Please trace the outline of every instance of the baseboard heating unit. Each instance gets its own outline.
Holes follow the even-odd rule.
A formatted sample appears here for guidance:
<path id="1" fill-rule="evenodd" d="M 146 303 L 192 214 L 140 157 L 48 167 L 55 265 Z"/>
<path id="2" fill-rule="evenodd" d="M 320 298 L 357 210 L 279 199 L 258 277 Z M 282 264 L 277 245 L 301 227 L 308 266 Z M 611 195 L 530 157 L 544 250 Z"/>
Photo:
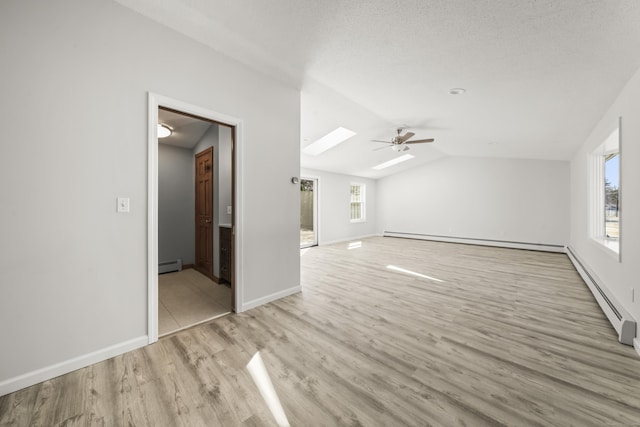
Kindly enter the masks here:
<path id="1" fill-rule="evenodd" d="M 176 260 L 162 262 L 160 262 L 158 268 L 158 272 L 159 274 L 171 272 L 181 271 L 182 269 L 182 262 L 181 258 Z"/>
<path id="2" fill-rule="evenodd" d="M 565 253 L 565 245 L 555 244 L 538 243 L 488 239 L 437 235 L 407 232 L 389 231 L 383 231 L 383 237 L 407 238 L 411 239 L 437 241 L 451 243 L 456 243 L 476 245 L 531 250 L 550 252 Z"/>
<path id="3" fill-rule="evenodd" d="M 600 279 L 585 266 L 570 247 L 566 247 L 566 252 L 578 272 L 591 291 L 602 310 L 618 334 L 618 338 L 621 343 L 629 345 L 633 345 L 633 341 L 636 331 L 636 322 L 632 317 L 622 306 L 613 295 L 609 292 Z"/>

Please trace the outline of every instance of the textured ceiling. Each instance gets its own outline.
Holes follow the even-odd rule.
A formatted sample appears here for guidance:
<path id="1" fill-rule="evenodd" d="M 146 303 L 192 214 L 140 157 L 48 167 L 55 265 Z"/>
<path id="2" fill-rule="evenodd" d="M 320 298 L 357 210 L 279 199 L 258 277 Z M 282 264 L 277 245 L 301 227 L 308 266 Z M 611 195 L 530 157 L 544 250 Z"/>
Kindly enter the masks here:
<path id="1" fill-rule="evenodd" d="M 301 148 L 341 125 L 357 132 L 357 136 L 317 157 L 302 156 L 302 166 L 372 177 L 393 173 L 447 155 L 511 157 L 568 160 L 640 65 L 640 0 L 379 0 L 361 1 L 241 0 L 230 2 L 218 0 L 116 0 L 126 6 L 302 90 L 302 125 Z M 401 124 L 412 126 L 417 138 L 436 137 L 436 142 L 429 146 L 412 147 L 413 160 L 381 172 L 370 170 L 371 166 L 398 155 L 390 150 L 373 153 L 371 139 L 391 138 L 394 127 Z M 466 87 L 466 95 L 449 96 L 449 88 Z"/>

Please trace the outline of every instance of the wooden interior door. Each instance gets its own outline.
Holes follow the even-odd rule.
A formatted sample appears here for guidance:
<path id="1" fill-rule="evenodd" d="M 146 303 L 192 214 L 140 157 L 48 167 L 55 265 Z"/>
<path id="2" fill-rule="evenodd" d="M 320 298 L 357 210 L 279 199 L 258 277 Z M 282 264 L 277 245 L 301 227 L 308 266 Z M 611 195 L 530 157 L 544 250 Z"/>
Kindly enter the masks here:
<path id="1" fill-rule="evenodd" d="M 195 155 L 195 220 L 196 226 L 195 243 L 195 269 L 213 280 L 214 280 L 213 269 L 213 146 Z"/>

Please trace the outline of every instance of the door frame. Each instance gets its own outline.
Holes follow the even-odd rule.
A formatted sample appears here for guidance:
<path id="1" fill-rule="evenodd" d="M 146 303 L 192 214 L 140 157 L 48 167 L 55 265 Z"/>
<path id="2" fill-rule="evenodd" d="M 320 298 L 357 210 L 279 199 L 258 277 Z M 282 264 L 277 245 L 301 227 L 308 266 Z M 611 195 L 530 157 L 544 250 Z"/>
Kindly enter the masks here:
<path id="1" fill-rule="evenodd" d="M 156 342 L 158 338 L 158 145 L 157 140 L 158 106 L 164 107 L 210 120 L 232 127 L 233 154 L 232 169 L 233 182 L 232 189 L 232 203 L 233 207 L 232 224 L 233 247 L 234 251 L 233 275 L 235 292 L 233 296 L 234 304 L 233 309 L 237 312 L 242 311 L 243 301 L 243 269 L 238 266 L 244 266 L 243 251 L 243 204 L 244 199 L 243 184 L 244 176 L 243 123 L 241 119 L 158 94 L 148 92 L 148 155 L 147 212 L 148 216 L 147 245 L 148 302 L 147 306 L 148 322 L 148 334 L 149 344 Z"/>
<path id="2" fill-rule="evenodd" d="M 319 177 L 304 176 L 300 176 L 300 180 L 314 181 L 313 202 L 313 218 L 314 238 L 314 242 L 300 247 L 301 249 L 319 245 L 318 215 L 319 215 L 318 201 L 319 183 Z"/>

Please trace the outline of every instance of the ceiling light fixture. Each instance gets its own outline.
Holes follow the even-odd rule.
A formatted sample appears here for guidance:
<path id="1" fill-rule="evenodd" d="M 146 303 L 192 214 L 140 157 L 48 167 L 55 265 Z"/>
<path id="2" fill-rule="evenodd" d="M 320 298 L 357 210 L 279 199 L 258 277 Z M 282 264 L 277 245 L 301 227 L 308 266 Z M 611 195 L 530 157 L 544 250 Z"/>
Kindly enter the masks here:
<path id="1" fill-rule="evenodd" d="M 357 133 L 343 127 L 340 127 L 312 143 L 303 149 L 303 153 L 314 156 L 316 156 L 332 148 L 345 141 Z"/>
<path id="2" fill-rule="evenodd" d="M 457 95 L 464 94 L 466 91 L 466 89 L 462 88 L 453 88 L 449 90 L 449 94 L 453 95 Z"/>
<path id="3" fill-rule="evenodd" d="M 160 138 L 164 138 L 169 137 L 172 133 L 172 129 L 168 126 L 164 124 L 160 123 L 158 123 L 157 128 L 157 137 Z"/>
<path id="4" fill-rule="evenodd" d="M 402 144 L 397 144 L 399 145 L 394 145 L 391 147 L 393 151 L 400 152 L 408 151 L 410 148 L 409 146 Z"/>
<path id="5" fill-rule="evenodd" d="M 401 156 L 373 167 L 373 169 L 378 170 L 384 169 L 397 164 L 411 159 L 415 157 L 414 156 L 410 154 L 406 154 Z"/>

